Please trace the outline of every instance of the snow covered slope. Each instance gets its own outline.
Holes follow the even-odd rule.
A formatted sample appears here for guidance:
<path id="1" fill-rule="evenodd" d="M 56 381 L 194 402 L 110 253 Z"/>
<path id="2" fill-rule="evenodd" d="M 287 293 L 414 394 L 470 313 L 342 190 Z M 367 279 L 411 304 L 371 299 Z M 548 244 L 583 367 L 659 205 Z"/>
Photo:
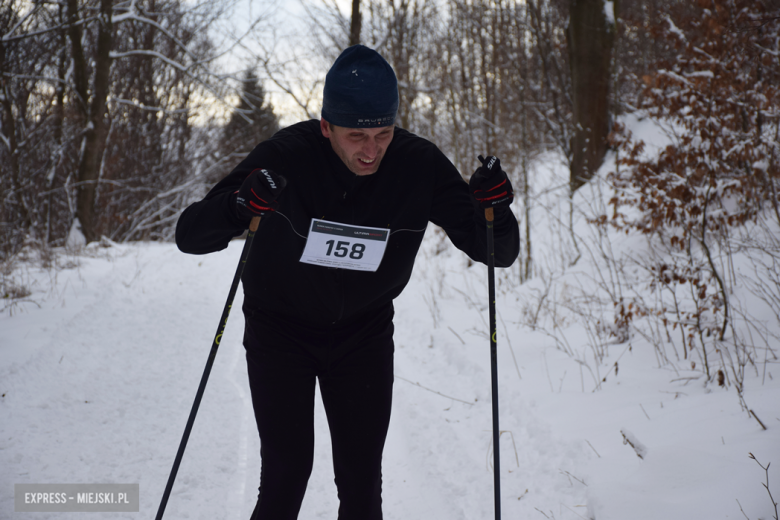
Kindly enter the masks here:
<path id="1" fill-rule="evenodd" d="M 767 429 L 741 409 L 735 390 L 705 384 L 700 370 L 693 370 L 689 362 L 659 363 L 656 350 L 641 335 L 610 344 L 601 361 L 588 356 L 588 330 L 563 313 L 553 329 L 525 327 L 546 286 L 541 279 L 518 285 L 514 274 L 499 275 L 498 326 L 503 519 L 663 520 L 773 518 L 776 512 L 763 485 L 767 475 L 747 454 L 770 466 L 769 490 L 780 500 L 780 372 L 776 363 L 745 377 L 745 398 Z M 140 483 L 141 513 L 89 514 L 89 518 L 152 518 L 156 512 L 206 359 L 241 249 L 241 242 L 233 242 L 226 252 L 199 257 L 181 254 L 173 244 L 93 245 L 82 255 L 59 258 L 70 267 L 42 271 L 27 265 L 23 280 L 33 293 L 0 316 L 0 518 L 84 518 L 84 514 L 13 513 L 14 483 Z M 412 282 L 396 304 L 396 375 L 394 405 L 384 464 L 385 519 L 468 520 L 493 518 L 490 377 L 485 266 L 472 265 L 430 228 Z M 254 504 L 259 473 L 259 449 L 244 365 L 239 291 L 165 516 L 174 519 L 248 518 Z M 317 401 L 315 466 L 300 519 L 336 518 L 337 505 L 325 414 Z M 559 273 L 546 302 L 564 305 L 567 287 L 587 291 L 593 273 L 585 260 Z M 549 228 L 536 230 L 539 258 L 555 258 L 553 207 L 544 209 Z"/>

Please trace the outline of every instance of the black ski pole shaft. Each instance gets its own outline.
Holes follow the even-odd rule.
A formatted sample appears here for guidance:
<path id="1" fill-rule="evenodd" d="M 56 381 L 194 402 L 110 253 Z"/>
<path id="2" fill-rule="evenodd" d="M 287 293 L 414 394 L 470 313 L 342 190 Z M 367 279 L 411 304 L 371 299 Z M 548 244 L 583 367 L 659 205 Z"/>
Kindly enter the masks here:
<path id="1" fill-rule="evenodd" d="M 252 218 L 241 256 L 219 324 L 201 380 L 173 465 L 155 520 L 161 520 L 163 515 L 176 477 L 205 389 L 229 315 L 232 305 L 249 253 L 254 236 L 260 221 L 260 216 Z"/>
<path id="2" fill-rule="evenodd" d="M 487 228 L 488 268 L 489 308 L 489 322 L 491 366 L 492 403 L 494 466 L 494 487 L 495 519 L 500 520 L 501 516 L 500 493 L 500 462 L 499 439 L 500 435 L 499 424 L 497 369 L 497 353 L 496 332 L 497 334 L 495 299 L 495 265 L 493 232 L 494 218 L 493 208 L 486 208 L 485 215 Z"/>

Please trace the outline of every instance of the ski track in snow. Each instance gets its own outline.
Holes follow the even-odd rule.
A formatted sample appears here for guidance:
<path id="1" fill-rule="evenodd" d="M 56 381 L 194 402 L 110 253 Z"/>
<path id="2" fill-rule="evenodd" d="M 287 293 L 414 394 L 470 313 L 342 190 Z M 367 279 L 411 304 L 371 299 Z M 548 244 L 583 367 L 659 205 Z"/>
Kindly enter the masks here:
<path id="1" fill-rule="evenodd" d="M 47 340 L 24 346 L 32 352 L 0 370 L 4 381 L 1 464 L 6 468 L 0 493 L 0 511 L 13 511 L 13 483 L 140 482 L 142 517 L 152 517 L 156 512 L 197 388 L 241 248 L 233 243 L 227 252 L 199 257 L 180 254 L 172 245 L 149 244 L 142 247 L 120 246 L 107 253 L 113 260 L 83 257 L 78 268 L 60 273 L 74 289 L 72 296 L 46 299 L 41 310 L 30 308 L 5 322 L 46 312 L 47 307 L 81 306 L 49 332 Z M 467 310 L 456 334 L 432 323 L 431 315 L 423 312 L 424 272 L 417 273 L 406 294 L 397 302 L 396 371 L 399 376 L 446 395 L 473 402 L 470 406 L 397 378 L 393 413 L 384 462 L 384 505 L 387 518 L 466 519 L 493 515 L 489 358 L 485 339 L 467 331 L 481 326 L 480 318 Z M 248 518 L 254 505 L 259 476 L 259 448 L 249 394 L 241 335 L 243 323 L 239 290 L 165 514 L 167 518 Z M 300 518 L 334 518 L 338 505 L 332 471 L 329 436 L 320 398 L 316 402 L 315 466 Z M 509 434 L 502 434 L 505 514 L 511 518 L 514 501 L 531 482 L 514 483 L 512 476 L 520 474 Z M 534 441 L 528 429 L 506 414 L 502 428 L 512 432 L 522 464 L 533 464 L 540 454 L 527 449 Z M 39 518 L 81 518 L 81 513 L 36 513 Z M 137 514 L 92 514 L 90 518 L 137 518 Z M 448 321 L 458 313 L 456 304 Z"/>
<path id="2" fill-rule="evenodd" d="M 33 294 L 41 306 L 22 304 L 12 317 L 0 314 L 0 391 L 0 518 L 83 519 L 84 513 L 13 514 L 14 483 L 140 483 L 141 513 L 90 513 L 88 518 L 154 518 L 204 367 L 242 245 L 234 241 L 226 251 L 204 256 L 183 255 L 171 243 L 115 246 L 92 257 L 77 257 L 79 267 L 58 271 L 54 292 Z M 775 497 L 780 496 L 775 469 L 780 462 L 780 385 L 770 375 L 763 386 L 757 376 L 746 380 L 746 399 L 770 428 L 765 432 L 740 410 L 734 391 L 702 386 L 697 380 L 681 380 L 701 373 L 657 366 L 653 351 L 640 342 L 610 346 L 609 360 L 591 374 L 542 335 L 517 325 L 524 301 L 516 294 L 498 298 L 498 323 L 502 510 L 504 519 L 688 520 L 692 518 L 743 518 L 737 499 L 750 519 L 770 518 L 769 498 L 761 485 L 765 473 L 746 455 L 751 450 L 764 465 L 772 461 L 770 484 Z M 384 460 L 384 513 L 390 519 L 471 520 L 493 518 L 493 493 L 490 366 L 484 266 L 468 267 L 465 257 L 451 248 L 440 255 L 429 230 L 411 284 L 396 302 L 395 398 Z M 243 327 L 239 290 L 164 518 L 189 519 L 248 518 L 254 506 L 260 471 L 259 449 L 241 342 Z M 315 402 L 315 462 L 300 519 L 334 519 L 338 508 L 327 425 L 319 396 Z M 620 428 L 626 428 L 648 448 L 644 461 L 622 442 Z M 574 327 L 566 333 L 574 348 L 585 351 L 584 332 Z M 620 358 L 620 377 L 610 368 Z"/>
<path id="3" fill-rule="evenodd" d="M 86 274 L 99 260 L 85 258 L 79 271 L 84 273 L 83 291 L 78 298 L 94 299 L 52 333 L 50 341 L 29 347 L 35 350 L 28 362 L 4 368 L 2 378 L 10 380 L 4 401 L 11 420 L 3 421 L 5 467 L 13 469 L 4 478 L 3 509 L 12 510 L 8 489 L 13 482 L 140 482 L 143 512 L 156 511 L 203 369 L 232 274 L 200 267 L 209 263 L 218 267 L 217 258 L 186 257 L 169 245 L 150 246 L 147 251 L 134 251 L 114 259 L 109 270 L 93 279 Z M 220 351 L 165 515 L 184 517 L 191 515 L 177 511 L 184 498 L 194 499 L 215 479 L 236 478 L 237 452 L 225 447 L 241 445 L 243 400 L 235 385 L 227 385 L 230 353 Z M 220 350 L 237 349 L 235 326 L 240 326 L 240 312 L 233 313 L 231 326 Z M 210 514 L 223 510 L 228 497 L 224 492 L 208 501 L 217 506 Z M 81 514 L 49 514 L 53 518 L 79 518 Z M 45 304 L 66 305 L 66 299 Z M 209 517 L 205 510 L 198 517 Z M 227 489 L 241 489 L 236 484 Z"/>

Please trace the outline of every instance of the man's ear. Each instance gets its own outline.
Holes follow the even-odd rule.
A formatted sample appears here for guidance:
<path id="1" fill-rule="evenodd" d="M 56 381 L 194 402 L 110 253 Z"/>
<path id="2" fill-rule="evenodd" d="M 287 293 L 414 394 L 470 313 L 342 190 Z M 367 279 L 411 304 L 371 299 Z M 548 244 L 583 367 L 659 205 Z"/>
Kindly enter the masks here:
<path id="1" fill-rule="evenodd" d="M 322 135 L 326 138 L 330 138 L 330 126 L 328 122 L 325 119 L 321 118 L 320 123 Z"/>

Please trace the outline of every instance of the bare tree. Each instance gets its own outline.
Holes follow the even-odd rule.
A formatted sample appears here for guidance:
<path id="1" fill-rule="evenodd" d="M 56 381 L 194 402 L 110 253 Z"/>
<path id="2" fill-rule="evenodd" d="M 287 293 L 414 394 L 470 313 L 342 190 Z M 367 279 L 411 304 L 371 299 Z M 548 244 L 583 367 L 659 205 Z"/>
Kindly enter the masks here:
<path id="1" fill-rule="evenodd" d="M 105 114 L 110 84 L 109 77 L 112 61 L 110 54 L 113 44 L 114 33 L 112 18 L 112 0 L 100 0 L 96 7 L 97 16 L 93 25 L 94 55 L 88 60 L 84 46 L 84 30 L 81 25 L 84 21 L 77 0 L 67 0 L 66 7 L 67 11 L 68 35 L 70 40 L 75 92 L 77 99 L 76 105 L 82 125 L 82 141 L 80 147 L 80 155 L 76 177 L 78 184 L 77 189 L 75 218 L 80 221 L 82 230 L 88 242 L 98 239 L 97 223 L 95 216 L 95 198 L 102 151 L 101 141 L 105 136 L 107 125 Z M 92 17 L 93 10 L 90 10 L 88 16 Z"/>
<path id="2" fill-rule="evenodd" d="M 175 0 L 145 0 L 116 4 L 108 0 L 70 0 L 57 4 L 28 4 L 13 0 L 0 0 L 0 69 L 2 73 L 2 127 L 0 131 L 0 182 L 2 189 L 2 226 L 10 232 L 2 234 L 2 252 L 14 251 L 31 238 L 56 245 L 64 243 L 72 221 L 78 218 L 87 241 L 93 241 L 104 235 L 118 240 L 169 237 L 178 211 L 196 185 L 197 174 L 209 168 L 218 139 L 200 139 L 205 132 L 195 128 L 219 116 L 217 107 L 230 108 L 232 93 L 240 89 L 240 78 L 219 73 L 215 61 L 219 54 L 206 29 L 225 14 L 226 3 L 217 0 L 191 5 Z"/>
<path id="3" fill-rule="evenodd" d="M 349 46 L 358 45 L 361 41 L 361 28 L 362 22 L 360 8 L 360 0 L 352 0 L 352 4 L 349 39 Z"/>
<path id="4" fill-rule="evenodd" d="M 435 90 L 438 57 L 437 38 L 439 29 L 437 25 L 438 11 L 435 3 L 427 0 L 392 0 L 385 2 L 373 2 L 369 3 L 365 40 L 366 44 L 382 53 L 394 68 L 399 84 L 399 101 L 398 122 L 401 127 L 419 132 L 417 121 L 423 121 L 431 106 L 431 95 Z"/>
<path id="5" fill-rule="evenodd" d="M 570 12 L 567 36 L 569 47 L 571 74 L 573 110 L 572 160 L 570 174 L 570 183 L 572 193 L 593 176 L 601 164 L 607 149 L 607 136 L 610 130 L 609 94 L 612 54 L 615 37 L 615 24 L 618 1 L 592 0 L 570 0 Z"/>
<path id="6" fill-rule="evenodd" d="M 525 81 L 531 101 L 532 110 L 543 127 L 541 130 L 547 142 L 545 148 L 557 150 L 568 164 L 571 165 L 572 103 L 565 29 L 568 17 L 568 10 L 562 3 L 549 0 L 529 0 L 527 4 L 529 13 L 528 19 L 531 43 L 531 63 Z"/>

